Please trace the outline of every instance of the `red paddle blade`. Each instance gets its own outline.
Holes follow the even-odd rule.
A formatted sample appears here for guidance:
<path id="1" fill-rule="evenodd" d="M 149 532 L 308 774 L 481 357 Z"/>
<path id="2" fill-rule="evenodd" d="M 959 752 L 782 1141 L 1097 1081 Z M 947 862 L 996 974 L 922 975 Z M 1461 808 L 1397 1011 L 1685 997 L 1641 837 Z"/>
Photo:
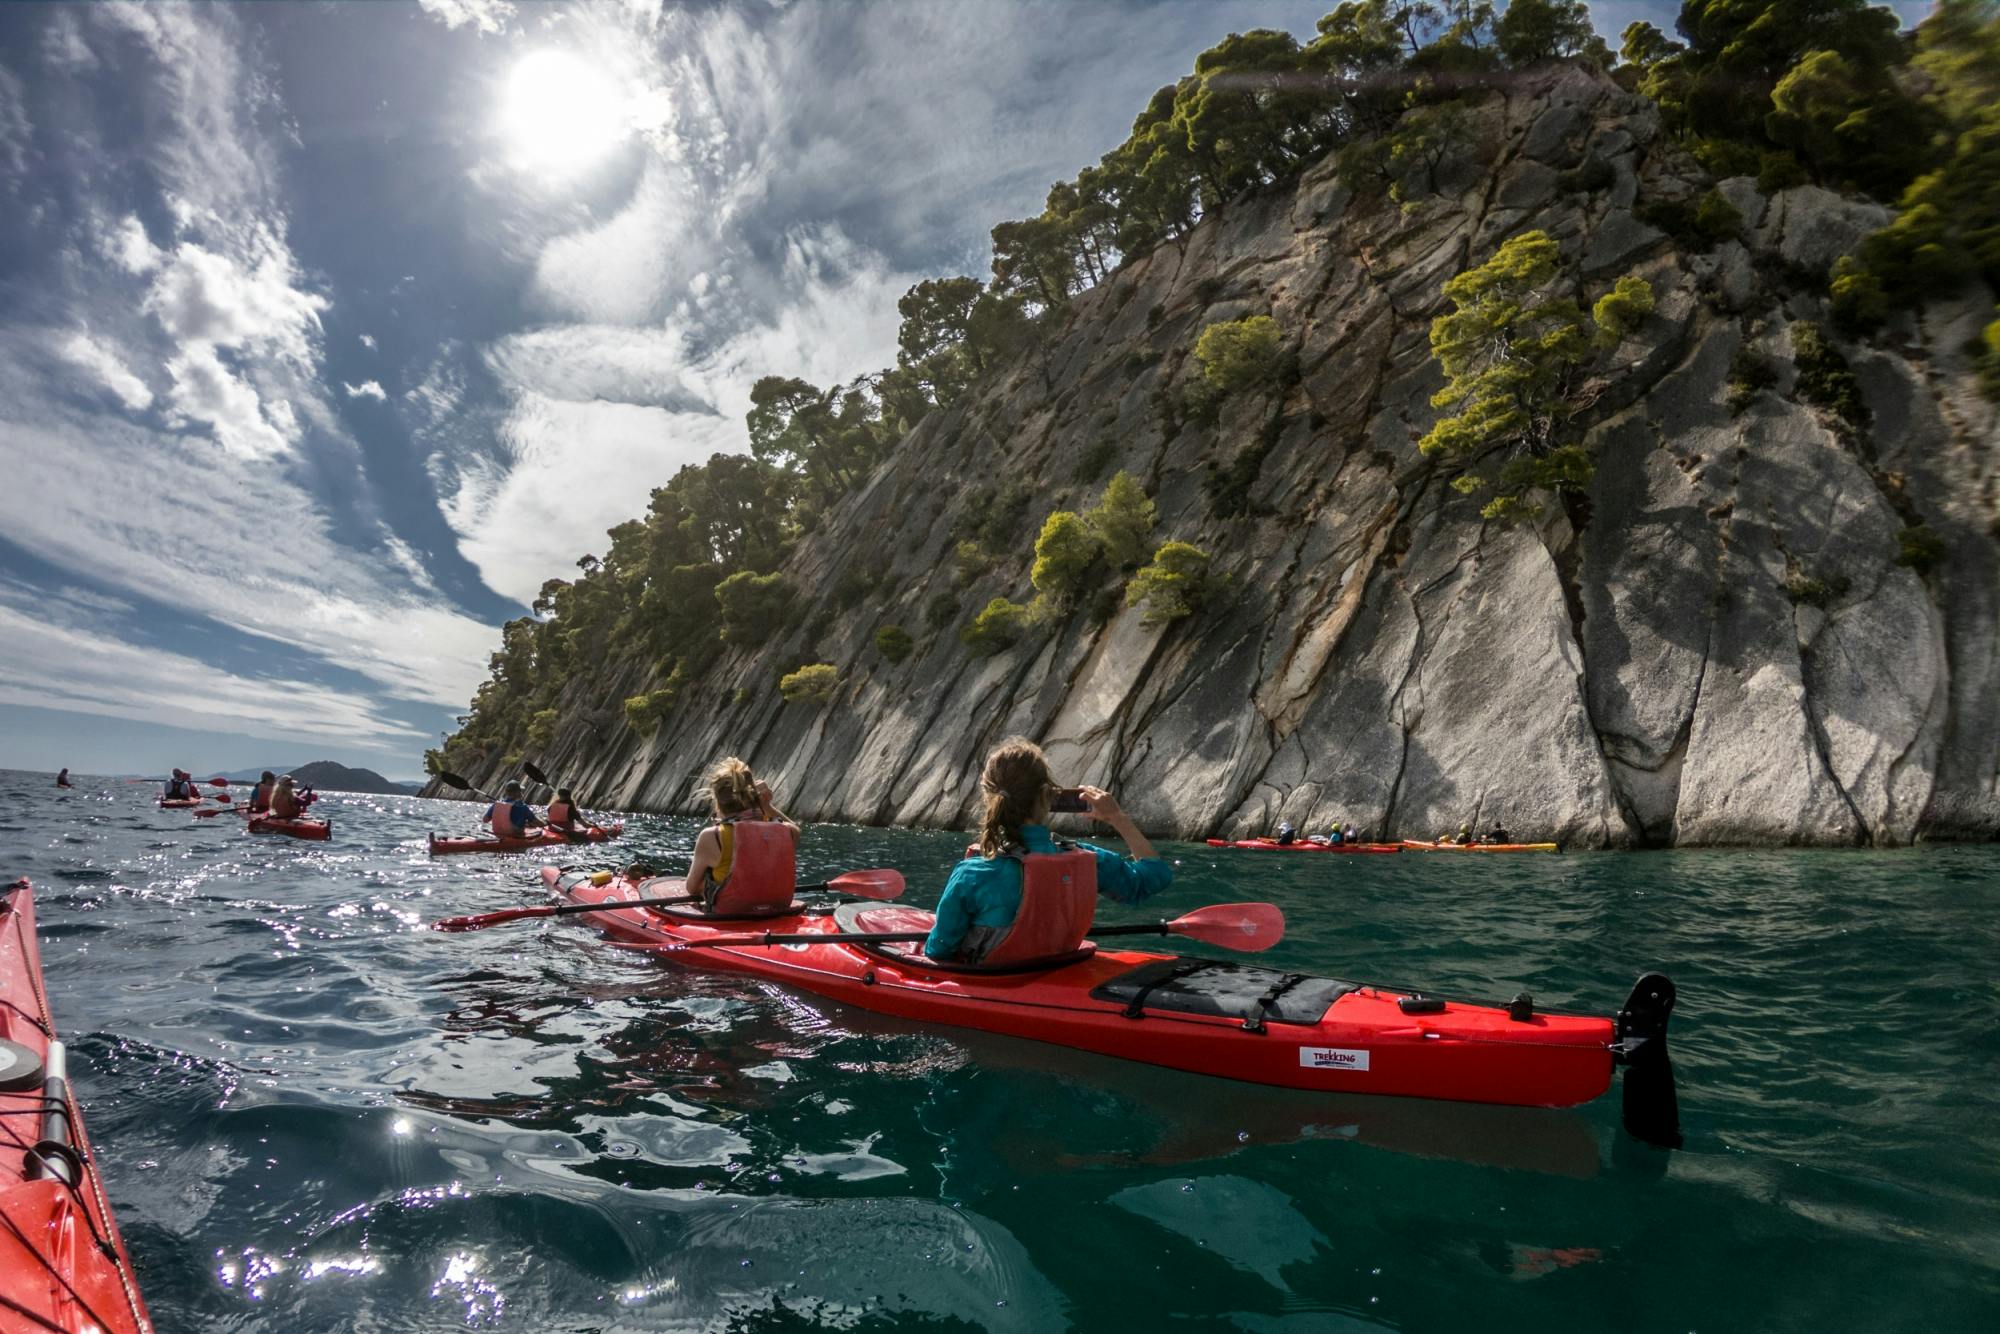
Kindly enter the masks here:
<path id="1" fill-rule="evenodd" d="M 868 869 L 848 872 L 831 878 L 826 882 L 828 889 L 853 896 L 881 900 L 891 900 L 899 897 L 905 887 L 905 878 L 901 872 L 891 869 Z"/>
<path id="2" fill-rule="evenodd" d="M 206 781 L 208 785 L 218 787 L 227 787 L 231 785 L 229 779 L 222 777 L 216 777 Z"/>
<path id="3" fill-rule="evenodd" d="M 1244 903 L 1208 906 L 1194 911 L 1166 923 L 1168 932 L 1233 950 L 1257 952 L 1271 948 L 1283 938 L 1284 916 L 1276 905 L 1267 903 Z"/>
<path id="4" fill-rule="evenodd" d="M 441 919 L 433 923 L 431 929 L 443 932 L 466 932 L 521 919 L 553 916 L 557 905 L 544 905 L 504 910 L 484 914 Z"/>

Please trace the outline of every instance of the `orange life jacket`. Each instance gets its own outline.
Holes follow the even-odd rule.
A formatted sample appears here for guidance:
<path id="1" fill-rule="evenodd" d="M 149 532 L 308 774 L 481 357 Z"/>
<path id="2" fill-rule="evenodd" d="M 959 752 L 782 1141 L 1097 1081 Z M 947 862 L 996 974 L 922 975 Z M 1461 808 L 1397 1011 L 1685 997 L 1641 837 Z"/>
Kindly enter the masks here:
<path id="1" fill-rule="evenodd" d="M 1085 848 L 1053 853 L 1018 855 L 1022 871 L 1022 899 L 1014 921 L 999 941 L 987 949 L 978 961 L 981 967 L 1003 967 L 1075 954 L 1083 944 L 1095 915 L 1097 892 L 1096 855 Z"/>
<path id="2" fill-rule="evenodd" d="M 547 821 L 550 825 L 558 827 L 568 827 L 575 815 L 573 808 L 567 804 L 557 801 L 550 804 L 547 811 Z"/>
<path id="3" fill-rule="evenodd" d="M 789 905 L 796 887 L 796 835 L 791 826 L 775 821 L 738 820 L 721 823 L 716 830 L 722 858 L 701 887 L 702 901 L 709 912 L 723 915 L 736 914 Z"/>

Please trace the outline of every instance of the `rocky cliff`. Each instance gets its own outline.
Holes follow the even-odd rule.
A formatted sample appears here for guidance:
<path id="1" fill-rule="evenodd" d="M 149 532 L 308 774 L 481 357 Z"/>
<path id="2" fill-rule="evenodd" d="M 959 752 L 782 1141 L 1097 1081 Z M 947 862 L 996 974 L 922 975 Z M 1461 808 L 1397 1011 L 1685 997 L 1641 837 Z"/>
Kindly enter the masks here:
<path id="1" fill-rule="evenodd" d="M 1145 828 L 1184 838 L 1344 819 L 1381 836 L 1425 836 L 1467 820 L 1572 845 L 1906 842 L 1919 837 L 1991 837 L 2000 828 L 1995 406 L 1980 396 L 1965 350 L 1991 294 L 1934 305 L 1867 345 L 1835 341 L 1850 402 L 1828 396 L 1820 354 L 1801 372 L 1800 321 L 1824 324 L 1827 268 L 1888 214 L 1809 186 L 1764 198 L 1747 178 L 1719 183 L 1742 216 L 1737 235 L 1702 251 L 1646 224 L 1648 202 L 1693 197 L 1713 184 L 1661 134 L 1653 109 L 1596 73 L 1566 69 L 1522 80 L 1479 103 L 1471 132 L 1404 201 L 1353 195 L 1328 161 L 1289 187 L 1247 196 L 1078 297 L 1059 335 L 947 411 L 935 412 L 796 549 L 784 568 L 794 585 L 825 595 L 858 569 L 878 590 L 840 615 L 811 617 L 757 652 L 731 650 L 653 736 L 626 728 L 616 702 L 649 686 L 646 666 L 615 663 L 572 687 L 554 748 L 537 761 L 605 805 L 668 811 L 696 809 L 695 774 L 718 755 L 741 753 L 804 819 L 965 826 L 984 748 L 1016 731 L 1044 741 L 1062 778 L 1111 786 Z M 1582 298 L 1635 271 L 1656 289 L 1653 316 L 1595 369 L 1589 438 L 1599 465 L 1587 496 L 1534 525 L 1489 525 L 1417 448 L 1441 380 L 1426 341 L 1443 282 L 1530 227 L 1560 239 Z M 952 629 L 996 594 L 1024 597 L 1035 526 L 1051 509 L 1087 507 L 1100 487 L 1075 481 L 1076 461 L 1102 440 L 1159 501 L 1158 535 L 1211 551 L 1229 593 L 1195 616 L 1154 628 L 1136 610 L 1048 625 L 993 657 L 973 656 Z M 1272 314 L 1296 350 L 1299 376 L 1280 393 L 1228 399 L 1212 426 L 1185 421 L 1175 407 L 1205 325 L 1250 314 Z M 953 527 L 1009 477 L 1034 486 L 1001 564 L 964 589 L 953 583 Z M 783 703 L 775 676 L 802 660 L 836 664 L 841 682 L 830 704 Z M 872 635 L 885 622 L 919 630 L 940 592 L 960 610 L 898 665 L 879 656 Z M 1219 515 L 1203 486 L 1213 467 L 1261 453 L 1245 513 Z"/>

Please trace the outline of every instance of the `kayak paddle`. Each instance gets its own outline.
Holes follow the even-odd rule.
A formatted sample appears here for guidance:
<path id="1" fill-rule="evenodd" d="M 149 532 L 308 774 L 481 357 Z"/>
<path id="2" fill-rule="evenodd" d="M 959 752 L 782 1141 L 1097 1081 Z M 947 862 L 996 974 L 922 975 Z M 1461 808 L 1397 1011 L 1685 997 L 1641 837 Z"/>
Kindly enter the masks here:
<path id="1" fill-rule="evenodd" d="M 1284 926 L 1282 910 L 1267 902 L 1208 906 L 1170 921 L 1093 927 L 1088 934 L 1093 937 L 1152 934 L 1178 935 L 1230 949 L 1257 953 L 1273 946 L 1282 938 Z M 795 944 L 862 943 L 912 943 L 927 940 L 929 932 L 815 933 L 765 933 L 713 937 L 653 947 L 667 950 Z"/>
<path id="2" fill-rule="evenodd" d="M 522 762 L 522 770 L 530 780 L 553 791 L 560 790 L 564 785 L 549 779 L 545 773 L 531 762 Z M 581 810 L 580 802 L 576 813 L 586 816 L 586 822 L 594 825 L 596 821 L 588 819 L 588 813 Z"/>
<path id="3" fill-rule="evenodd" d="M 432 924 L 432 930 L 451 932 L 471 931 L 511 921 L 627 908 L 683 904 L 695 901 L 693 894 L 676 896 L 523 907 L 479 915 L 442 919 Z M 830 890 L 868 899 L 891 900 L 899 896 L 904 887 L 904 878 L 900 872 L 890 869 L 872 869 L 844 873 L 825 882 L 798 886 L 797 893 Z"/>
<path id="4" fill-rule="evenodd" d="M 492 800 L 491 795 L 477 788 L 460 775 L 447 771 L 440 771 L 435 776 L 445 785 L 470 792 L 474 795 L 485 799 Z"/>
<path id="5" fill-rule="evenodd" d="M 245 815 L 249 813 L 246 805 L 227 804 L 197 809 L 192 812 L 195 818 L 207 818 L 225 814 Z"/>

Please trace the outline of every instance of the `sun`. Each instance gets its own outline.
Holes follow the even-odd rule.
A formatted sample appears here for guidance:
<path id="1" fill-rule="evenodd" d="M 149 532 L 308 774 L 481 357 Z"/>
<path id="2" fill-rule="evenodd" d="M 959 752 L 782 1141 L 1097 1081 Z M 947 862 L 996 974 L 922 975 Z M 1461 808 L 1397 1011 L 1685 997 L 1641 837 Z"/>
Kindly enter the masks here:
<path id="1" fill-rule="evenodd" d="M 498 131 L 512 161 L 522 170 L 543 174 L 568 175 L 592 165 L 621 143 L 633 130 L 629 97 L 619 90 L 616 80 L 567 50 L 545 49 L 523 57 L 507 77 L 501 103 Z"/>

